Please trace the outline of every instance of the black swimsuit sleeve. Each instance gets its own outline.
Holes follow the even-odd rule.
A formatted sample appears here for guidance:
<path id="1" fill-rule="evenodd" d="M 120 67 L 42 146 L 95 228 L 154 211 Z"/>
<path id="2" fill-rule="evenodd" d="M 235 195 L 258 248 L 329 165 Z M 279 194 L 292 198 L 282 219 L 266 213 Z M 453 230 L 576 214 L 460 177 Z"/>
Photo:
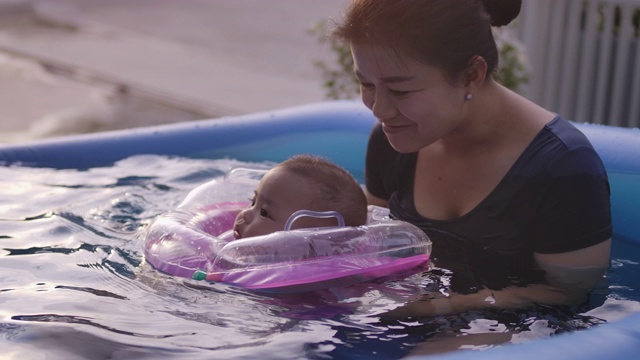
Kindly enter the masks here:
<path id="1" fill-rule="evenodd" d="M 385 200 L 389 200 L 390 196 L 397 188 L 394 165 L 396 163 L 395 159 L 398 153 L 392 148 L 388 141 L 386 136 L 382 130 L 380 123 L 376 123 L 372 129 L 369 140 L 366 154 L 365 173 L 365 185 L 368 192 L 377 197 Z"/>
<path id="2" fill-rule="evenodd" d="M 581 147 L 572 149 L 554 163 L 552 167 L 550 187 L 543 198 L 535 233 L 536 242 L 535 251 L 541 253 L 560 253 L 577 250 L 596 244 L 611 238 L 612 232 L 610 201 L 610 190 L 606 171 L 602 162 L 592 148 Z"/>

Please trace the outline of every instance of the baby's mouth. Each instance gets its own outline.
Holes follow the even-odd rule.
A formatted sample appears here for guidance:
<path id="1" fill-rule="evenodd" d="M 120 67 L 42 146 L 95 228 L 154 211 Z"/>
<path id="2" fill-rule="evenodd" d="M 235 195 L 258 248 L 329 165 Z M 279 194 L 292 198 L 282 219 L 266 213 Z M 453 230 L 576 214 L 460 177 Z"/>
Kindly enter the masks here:
<path id="1" fill-rule="evenodd" d="M 241 233 L 238 225 L 235 225 L 233 229 L 233 233 L 235 240 L 243 238 Z"/>

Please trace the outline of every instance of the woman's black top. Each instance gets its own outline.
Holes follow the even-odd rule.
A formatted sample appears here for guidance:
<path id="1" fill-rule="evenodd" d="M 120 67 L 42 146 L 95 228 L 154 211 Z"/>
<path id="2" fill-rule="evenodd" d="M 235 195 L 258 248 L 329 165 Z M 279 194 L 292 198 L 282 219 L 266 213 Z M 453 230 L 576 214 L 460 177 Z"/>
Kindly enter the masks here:
<path id="1" fill-rule="evenodd" d="M 414 224 L 424 230 L 433 242 L 432 256 L 437 266 L 458 272 L 457 283 L 463 288 L 485 286 L 496 289 L 512 284 L 523 284 L 541 281 L 543 274 L 534 267 L 533 252 L 547 254 L 568 252 L 591 246 L 611 238 L 612 234 L 609 185 L 604 165 L 586 137 L 569 122 L 558 116 L 543 128 L 516 161 L 494 190 L 475 208 L 461 217 L 445 221 L 428 219 L 418 214 L 414 202 L 414 183 L 417 153 L 400 154 L 392 148 L 379 124 L 375 124 L 370 137 L 366 161 L 365 182 L 367 190 L 374 196 L 388 200 L 392 216 Z"/>

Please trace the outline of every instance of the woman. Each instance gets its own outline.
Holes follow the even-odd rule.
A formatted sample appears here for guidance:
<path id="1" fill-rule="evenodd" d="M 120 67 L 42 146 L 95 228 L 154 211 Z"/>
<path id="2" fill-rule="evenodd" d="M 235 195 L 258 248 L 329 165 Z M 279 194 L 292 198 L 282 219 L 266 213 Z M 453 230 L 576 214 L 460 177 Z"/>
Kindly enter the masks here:
<path id="1" fill-rule="evenodd" d="M 432 239 L 434 264 L 453 271 L 451 294 L 419 301 L 393 311 L 389 316 L 423 316 L 452 313 L 488 307 L 505 308 L 523 308 L 535 304 L 570 304 L 584 300 L 587 293 L 601 279 L 609 264 L 611 225 L 608 181 L 603 164 L 586 138 L 562 117 L 531 102 L 496 82 L 492 76 L 499 59 L 490 26 L 505 26 L 518 15 L 521 3 L 515 0 L 353 0 L 333 34 L 350 44 L 357 78 L 360 83 L 362 99 L 378 120 L 369 140 L 366 164 L 366 193 L 369 203 L 389 207 L 394 216 L 421 227 Z"/>

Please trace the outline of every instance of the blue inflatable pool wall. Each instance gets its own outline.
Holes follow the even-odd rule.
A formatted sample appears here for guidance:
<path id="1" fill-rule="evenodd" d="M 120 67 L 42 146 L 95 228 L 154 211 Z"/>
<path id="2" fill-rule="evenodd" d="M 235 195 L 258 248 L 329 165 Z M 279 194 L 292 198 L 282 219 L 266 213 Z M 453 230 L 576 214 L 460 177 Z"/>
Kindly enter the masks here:
<path id="1" fill-rule="evenodd" d="M 311 153 L 321 155 L 340 164 L 362 181 L 364 157 L 369 132 L 375 120 L 370 112 L 358 102 L 341 101 L 315 104 L 263 113 L 135 129 L 74 136 L 13 145 L 0 146 L 0 165 L 7 166 L 16 165 L 62 169 L 67 168 L 83 169 L 95 167 L 111 166 L 116 161 L 138 154 L 152 154 L 198 158 L 232 158 L 243 161 L 281 161 L 297 153 Z M 614 237 L 615 241 L 630 241 L 640 246 L 640 130 L 598 125 L 575 123 L 577 127 L 586 134 L 604 161 L 610 180 Z M 585 331 L 519 345 L 512 345 L 482 352 L 462 352 L 443 355 L 438 359 L 542 359 L 546 358 L 571 359 L 635 358 L 640 351 L 640 312 L 622 320 Z"/>

